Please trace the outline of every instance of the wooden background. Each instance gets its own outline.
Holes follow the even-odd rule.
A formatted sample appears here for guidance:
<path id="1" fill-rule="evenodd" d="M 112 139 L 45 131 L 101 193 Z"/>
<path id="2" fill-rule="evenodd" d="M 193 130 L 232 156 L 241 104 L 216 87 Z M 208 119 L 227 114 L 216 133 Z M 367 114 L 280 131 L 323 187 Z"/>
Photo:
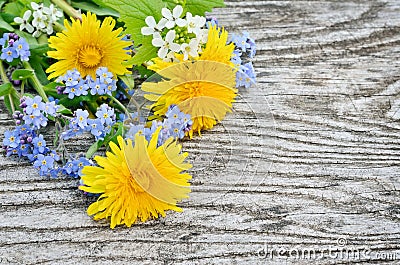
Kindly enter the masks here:
<path id="1" fill-rule="evenodd" d="M 313 1 L 232 1 L 227 1 L 227 7 L 212 12 L 230 32 L 247 30 L 257 41 L 258 53 L 254 63 L 258 74 L 258 86 L 247 90 L 242 90 L 232 113 L 221 125 L 190 142 L 183 143 L 194 165 L 191 198 L 181 203 L 184 213 L 171 213 L 164 219 L 136 225 L 129 229 L 121 226 L 112 231 L 106 222 L 95 222 L 84 213 L 89 202 L 77 191 L 75 179 L 42 179 L 31 166 L 0 157 L 0 263 L 39 264 L 174 264 L 326 264 L 354 262 L 365 264 L 400 264 L 400 207 L 399 203 L 400 123 L 394 119 L 400 114 L 400 50 L 400 0 L 366 1 L 317 0 Z M 295 258 L 296 250 L 312 249 L 319 253 L 315 259 Z M 340 256 L 341 247 L 348 250 L 361 249 L 361 258 Z M 4 112 L 0 116 L 1 134 L 13 124 Z M 330 257 L 327 251 L 333 249 Z"/>

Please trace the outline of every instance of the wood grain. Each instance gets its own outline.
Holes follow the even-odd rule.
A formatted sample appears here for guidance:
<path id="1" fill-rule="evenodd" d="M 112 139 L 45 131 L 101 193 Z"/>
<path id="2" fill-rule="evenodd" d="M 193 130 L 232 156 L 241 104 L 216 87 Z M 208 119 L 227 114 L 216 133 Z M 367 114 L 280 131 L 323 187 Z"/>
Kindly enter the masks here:
<path id="1" fill-rule="evenodd" d="M 222 124 L 198 138 L 183 143 L 184 149 L 190 152 L 190 160 L 194 165 L 191 198 L 181 203 L 184 213 L 170 213 L 166 218 L 137 225 L 129 229 L 122 227 L 110 231 L 106 222 L 96 222 L 86 215 L 85 211 L 90 202 L 76 190 L 77 181 L 69 179 L 43 179 L 27 164 L 0 157 L 0 264 L 127 264 L 135 262 L 146 264 L 345 264 L 351 262 L 365 264 L 400 264 L 400 170 L 400 123 L 393 118 L 397 110 L 393 108 L 400 94 L 400 2 L 396 0 L 369 1 L 355 0 L 351 1 L 317 0 L 313 1 L 227 1 L 226 8 L 215 10 L 213 14 L 231 32 L 248 31 L 256 40 L 259 50 L 254 62 L 258 77 L 258 86 L 241 92 L 233 112 Z M 341 248 L 349 250 L 358 248 L 370 251 L 367 256 L 344 258 L 339 257 Z M 293 250 L 301 251 L 308 248 L 325 255 L 321 258 L 296 258 Z M 11 127 L 12 123 L 4 112 L 0 116 L 0 133 Z M 281 250 L 280 255 L 264 257 L 262 251 Z M 327 254 L 327 249 L 334 249 L 332 257 Z"/>

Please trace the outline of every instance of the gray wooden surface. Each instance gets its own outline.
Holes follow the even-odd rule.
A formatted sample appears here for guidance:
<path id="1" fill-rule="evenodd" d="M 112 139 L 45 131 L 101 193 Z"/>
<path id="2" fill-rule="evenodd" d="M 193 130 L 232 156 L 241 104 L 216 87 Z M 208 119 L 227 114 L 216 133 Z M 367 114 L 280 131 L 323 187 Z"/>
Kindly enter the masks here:
<path id="1" fill-rule="evenodd" d="M 190 152 L 190 159 L 194 165 L 191 198 L 181 203 L 184 213 L 170 213 L 166 218 L 127 228 L 121 227 L 111 230 L 106 222 L 94 222 L 85 212 L 88 203 L 76 188 L 76 181 L 65 179 L 43 179 L 28 165 L 0 157 L 0 263 L 39 264 L 173 264 L 332 264 L 337 263 L 400 264 L 400 207 L 399 203 L 400 123 L 394 120 L 400 95 L 400 0 L 366 1 L 316 0 L 312 1 L 227 1 L 227 7 L 213 12 L 230 32 L 245 30 L 255 37 L 259 48 L 255 63 L 258 76 L 258 86 L 241 92 L 232 114 L 220 125 L 200 138 L 184 142 L 184 149 Z M 0 134 L 12 125 L 6 114 L 0 114 Z M 319 253 L 314 257 L 308 256 L 307 251 Z M 348 252 L 359 250 L 359 257 Z"/>

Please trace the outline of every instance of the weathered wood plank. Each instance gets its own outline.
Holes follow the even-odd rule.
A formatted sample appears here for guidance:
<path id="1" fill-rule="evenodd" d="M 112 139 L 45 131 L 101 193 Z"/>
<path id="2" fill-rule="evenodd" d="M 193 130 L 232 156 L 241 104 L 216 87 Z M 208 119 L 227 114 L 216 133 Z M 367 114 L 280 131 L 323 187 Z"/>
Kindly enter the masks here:
<path id="1" fill-rule="evenodd" d="M 400 96 L 400 2 L 395 0 L 369 1 L 354 0 L 348 1 L 316 1 L 228 1 L 226 8 L 215 10 L 213 14 L 231 31 L 245 30 L 255 37 L 260 49 L 254 63 L 258 74 L 258 87 L 241 91 L 233 112 L 223 123 L 201 137 L 183 143 L 184 149 L 190 152 L 189 158 L 194 165 L 191 198 L 181 203 L 184 213 L 173 213 L 160 220 L 136 225 L 130 229 L 119 227 L 111 232 L 106 222 L 94 222 L 85 213 L 88 201 L 75 188 L 77 181 L 68 179 L 43 179 L 27 164 L 0 157 L 0 263 L 49 264 L 108 263 L 123 264 L 134 262 L 146 264 L 324 264 L 355 262 L 369 264 L 394 264 L 400 261 L 400 170 L 400 123 L 392 119 L 395 111 L 390 107 Z M 339 248 L 338 239 L 346 239 L 345 249 L 350 250 L 357 248 L 371 250 L 369 256 L 342 258 L 327 255 L 327 248 Z M 324 258 L 296 259 L 291 250 L 303 250 L 308 248 L 324 254 Z M 0 114 L 0 134 L 13 125 L 5 114 Z M 282 256 L 263 257 L 261 251 L 283 249 Z M 84 140 L 78 143 L 71 143 L 70 148 L 77 148 Z"/>

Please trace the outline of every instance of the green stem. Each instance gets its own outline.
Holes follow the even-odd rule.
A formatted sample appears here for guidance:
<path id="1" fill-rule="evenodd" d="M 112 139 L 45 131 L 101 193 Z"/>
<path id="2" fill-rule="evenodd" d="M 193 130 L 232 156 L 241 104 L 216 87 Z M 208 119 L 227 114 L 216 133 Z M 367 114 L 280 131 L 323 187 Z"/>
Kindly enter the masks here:
<path id="1" fill-rule="evenodd" d="M 10 83 L 10 82 L 6 74 L 2 61 L 0 61 L 0 75 L 1 79 L 3 82 L 4 83 Z"/>
<path id="2" fill-rule="evenodd" d="M 34 70 L 29 63 L 29 62 L 24 61 L 23 63 L 23 67 L 24 65 L 25 69 L 32 70 L 33 74 L 33 76 L 29 78 L 32 82 L 35 89 L 42 98 L 44 102 L 49 102 L 49 101 L 45 92 L 43 86 L 37 77 Z"/>
<path id="3" fill-rule="evenodd" d="M 123 104 L 113 96 L 112 95 L 108 95 L 109 98 L 113 101 L 119 106 L 121 110 L 123 110 L 128 117 L 130 117 L 130 113 L 129 112 Z"/>
<path id="4" fill-rule="evenodd" d="M 56 32 L 60 32 L 66 29 L 65 28 L 62 24 L 61 24 L 57 22 L 53 22 L 54 24 L 53 23 L 53 28 Z"/>
<path id="5" fill-rule="evenodd" d="M 21 95 L 24 95 L 24 91 L 25 85 L 26 80 L 22 80 L 20 89 L 21 91 Z"/>
<path id="6" fill-rule="evenodd" d="M 75 9 L 65 1 L 63 0 L 51 0 L 54 4 L 60 8 L 67 14 L 71 17 L 81 20 L 82 17 L 81 16 L 80 12 Z"/>
<path id="7" fill-rule="evenodd" d="M 97 109 L 99 106 L 97 102 L 95 101 L 86 101 L 85 104 L 86 108 L 89 112 L 90 117 L 94 117 L 95 114 Z"/>
<path id="8" fill-rule="evenodd" d="M 4 83 L 11 83 L 8 78 L 5 71 L 2 61 L 0 61 L 0 75 L 3 82 Z M 9 94 L 8 95 L 10 102 L 12 113 L 16 112 L 15 111 L 15 109 L 13 99 L 11 95 L 11 93 Z"/>
<path id="9" fill-rule="evenodd" d="M 129 112 L 125 107 L 119 100 L 112 96 L 108 95 L 108 97 L 118 105 L 118 107 L 125 112 L 126 117 L 128 117 L 128 120 L 131 120 L 132 118 L 131 114 Z"/>
<path id="10" fill-rule="evenodd" d="M 12 113 L 15 113 L 15 109 L 13 100 L 11 94 L 8 94 L 8 97 L 10 101 L 10 105 L 11 107 Z"/>

